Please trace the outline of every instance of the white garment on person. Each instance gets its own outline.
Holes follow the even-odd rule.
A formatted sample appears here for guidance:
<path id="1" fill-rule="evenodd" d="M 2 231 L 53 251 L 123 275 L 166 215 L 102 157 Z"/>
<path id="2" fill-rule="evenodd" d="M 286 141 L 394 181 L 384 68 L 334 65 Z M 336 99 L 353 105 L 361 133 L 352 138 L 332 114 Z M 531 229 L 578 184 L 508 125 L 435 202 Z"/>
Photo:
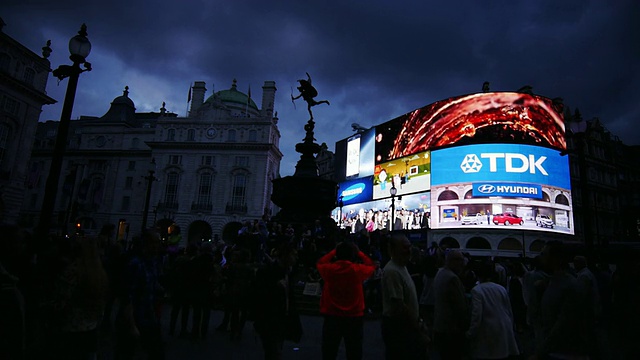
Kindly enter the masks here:
<path id="1" fill-rule="evenodd" d="M 472 300 L 472 312 L 470 326 L 466 334 L 470 342 L 470 349 L 472 358 L 494 359 L 503 358 L 519 354 L 518 348 L 513 329 L 513 316 L 508 294 L 504 286 L 491 282 L 485 282 L 477 285 L 471 290 Z"/>

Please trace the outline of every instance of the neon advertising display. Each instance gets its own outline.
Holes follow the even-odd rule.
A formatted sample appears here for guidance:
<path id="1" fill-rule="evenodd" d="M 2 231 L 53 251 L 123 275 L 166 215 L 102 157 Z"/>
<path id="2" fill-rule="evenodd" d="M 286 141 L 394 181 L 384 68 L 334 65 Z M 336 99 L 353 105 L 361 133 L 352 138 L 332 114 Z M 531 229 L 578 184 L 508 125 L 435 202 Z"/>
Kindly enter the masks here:
<path id="1" fill-rule="evenodd" d="M 574 233 L 573 225 L 571 191 L 568 158 L 561 155 L 560 151 L 537 146 L 514 144 L 483 144 L 456 147 L 432 151 L 432 165 L 434 169 L 431 180 L 432 211 L 431 228 L 482 227 L 498 228 L 506 226 L 519 226 L 523 229 L 536 230 L 544 230 L 570 234 Z"/>
<path id="2" fill-rule="evenodd" d="M 559 152 L 566 149 L 562 102 L 535 95 L 513 92 L 489 92 L 459 96 L 435 102 L 336 143 L 336 178 L 340 181 L 347 179 L 359 181 L 350 184 L 357 187 L 346 192 L 372 191 L 364 196 L 344 202 L 343 214 L 347 217 L 371 210 L 375 213 L 389 208 L 391 196 L 389 190 L 393 185 L 397 188 L 396 202 L 418 197 L 423 199 L 418 211 L 430 216 L 431 229 L 475 228 L 541 230 L 574 235 L 573 213 L 568 158 Z M 366 200 L 371 193 L 371 201 Z"/>

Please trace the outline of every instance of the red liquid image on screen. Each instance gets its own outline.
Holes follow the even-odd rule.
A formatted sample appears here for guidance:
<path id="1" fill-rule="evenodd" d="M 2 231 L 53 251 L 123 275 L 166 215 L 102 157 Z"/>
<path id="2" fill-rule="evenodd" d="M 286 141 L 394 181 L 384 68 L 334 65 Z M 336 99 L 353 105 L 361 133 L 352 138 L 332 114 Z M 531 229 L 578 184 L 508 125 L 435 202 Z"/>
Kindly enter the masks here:
<path id="1" fill-rule="evenodd" d="M 488 143 L 514 143 L 535 145 L 560 149 L 566 149 L 564 122 L 562 114 L 562 104 L 554 102 L 550 99 L 533 95 L 509 92 L 502 93 L 478 93 L 440 101 L 414 111 L 391 121 L 386 127 L 389 131 L 385 131 L 381 138 L 377 138 L 378 142 L 386 143 L 376 157 L 376 163 L 395 159 L 423 151 L 452 146 Z"/>

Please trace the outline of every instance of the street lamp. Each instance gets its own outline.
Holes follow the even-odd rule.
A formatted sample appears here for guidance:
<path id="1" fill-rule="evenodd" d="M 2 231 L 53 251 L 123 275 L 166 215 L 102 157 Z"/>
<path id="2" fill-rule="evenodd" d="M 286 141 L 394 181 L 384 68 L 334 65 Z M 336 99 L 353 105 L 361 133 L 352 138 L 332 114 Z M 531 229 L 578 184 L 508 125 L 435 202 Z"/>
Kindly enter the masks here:
<path id="1" fill-rule="evenodd" d="M 339 220 L 338 224 L 340 229 L 342 229 L 343 217 L 343 207 L 344 205 L 343 200 L 343 196 L 342 194 L 339 198 L 339 202 L 338 203 L 340 211 L 339 214 Z"/>
<path id="2" fill-rule="evenodd" d="M 395 184 L 393 184 L 390 190 L 391 198 L 391 207 L 392 211 L 391 222 L 391 231 L 393 231 L 395 226 L 395 197 L 397 193 L 397 189 L 395 186 Z"/>
<path id="3" fill-rule="evenodd" d="M 143 177 L 147 182 L 147 186 L 145 202 L 142 220 L 141 233 L 144 233 L 147 227 L 147 221 L 149 210 L 151 193 L 153 182 L 159 180 L 155 177 L 156 165 L 155 158 L 152 158 L 148 172 L 148 175 Z"/>
<path id="4" fill-rule="evenodd" d="M 56 139 L 52 155 L 51 165 L 46 183 L 42 207 L 40 214 L 38 226 L 36 230 L 37 240 L 44 242 L 49 233 L 52 215 L 55 207 L 56 198 L 63 159 L 66 148 L 68 133 L 77 86 L 79 75 L 83 72 L 92 70 L 91 64 L 85 60 L 91 50 L 91 44 L 87 38 L 86 25 L 82 24 L 81 28 L 77 35 L 71 38 L 69 42 L 69 46 L 70 58 L 74 64 L 70 65 L 61 65 L 51 73 L 60 80 L 69 78 L 60 120 L 57 130 Z M 80 65 L 84 65 L 84 69 L 81 69 Z"/>

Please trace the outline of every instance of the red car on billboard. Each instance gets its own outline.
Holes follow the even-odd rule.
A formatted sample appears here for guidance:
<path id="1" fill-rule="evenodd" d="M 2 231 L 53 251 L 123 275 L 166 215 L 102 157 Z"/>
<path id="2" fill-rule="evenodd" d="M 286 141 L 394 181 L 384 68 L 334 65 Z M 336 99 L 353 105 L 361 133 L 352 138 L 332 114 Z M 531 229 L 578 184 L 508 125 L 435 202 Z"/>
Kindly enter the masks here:
<path id="1" fill-rule="evenodd" d="M 493 217 L 493 223 L 496 225 L 503 224 L 508 226 L 514 224 L 523 225 L 524 221 L 522 218 L 512 213 L 505 213 L 501 214 L 495 214 Z"/>

